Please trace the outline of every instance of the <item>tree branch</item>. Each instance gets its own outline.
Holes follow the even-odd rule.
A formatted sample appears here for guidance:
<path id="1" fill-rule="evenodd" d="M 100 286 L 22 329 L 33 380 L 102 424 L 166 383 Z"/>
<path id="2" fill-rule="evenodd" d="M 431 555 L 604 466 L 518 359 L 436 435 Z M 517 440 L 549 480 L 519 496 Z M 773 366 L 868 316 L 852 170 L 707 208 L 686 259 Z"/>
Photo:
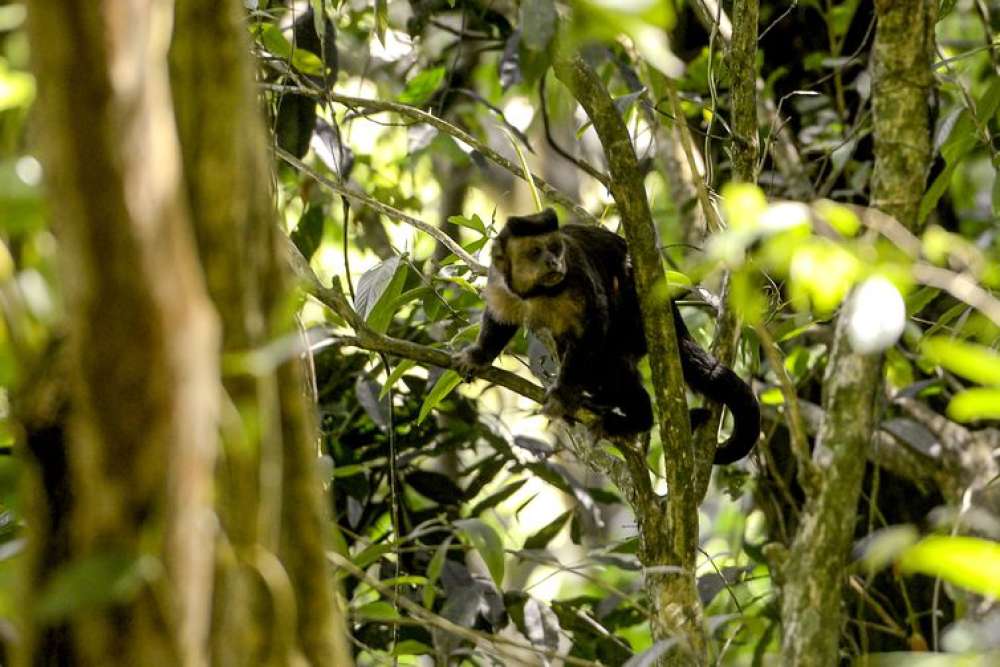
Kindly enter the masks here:
<path id="1" fill-rule="evenodd" d="M 487 275 L 487 268 L 470 255 L 453 239 L 440 229 L 404 213 L 393 207 L 383 203 L 362 192 L 355 190 L 322 175 L 280 147 L 275 147 L 276 154 L 286 162 L 308 176 L 321 185 L 340 195 L 366 206 L 392 219 L 414 227 L 433 237 L 464 262 L 478 275 Z"/>
<path id="2" fill-rule="evenodd" d="M 702 620 L 703 613 L 692 578 L 698 535 L 697 508 L 698 500 L 691 479 L 695 476 L 696 468 L 675 329 L 666 282 L 642 175 L 628 129 L 603 84 L 592 68 L 577 54 L 559 53 L 554 60 L 555 73 L 587 113 L 602 144 L 609 170 L 612 194 L 618 206 L 633 262 L 647 340 L 661 436 L 668 462 L 666 474 L 670 492 L 665 513 L 658 503 L 643 504 L 633 508 L 640 526 L 640 558 L 647 567 L 667 567 L 670 571 L 649 573 L 648 584 L 655 611 L 651 623 L 656 637 L 680 636 L 691 653 L 671 652 L 672 659 L 695 664 L 705 656 L 706 642 Z M 641 470 L 633 470 L 633 476 L 649 476 L 644 460 Z"/>
<path id="3" fill-rule="evenodd" d="M 265 88 L 279 92 L 292 92 L 338 103 L 351 108 L 359 107 L 379 112 L 391 112 L 431 126 L 451 136 L 479 152 L 493 163 L 527 182 L 529 176 L 541 193 L 551 202 L 559 205 L 572 212 L 577 219 L 590 224 L 599 224 L 598 220 L 585 209 L 569 197 L 552 186 L 539 176 L 530 173 L 526 175 L 520 166 L 504 157 L 486 144 L 454 125 L 434 115 L 412 106 L 393 102 L 348 96 L 326 91 L 321 92 L 303 87 L 280 86 L 272 84 L 262 84 Z"/>

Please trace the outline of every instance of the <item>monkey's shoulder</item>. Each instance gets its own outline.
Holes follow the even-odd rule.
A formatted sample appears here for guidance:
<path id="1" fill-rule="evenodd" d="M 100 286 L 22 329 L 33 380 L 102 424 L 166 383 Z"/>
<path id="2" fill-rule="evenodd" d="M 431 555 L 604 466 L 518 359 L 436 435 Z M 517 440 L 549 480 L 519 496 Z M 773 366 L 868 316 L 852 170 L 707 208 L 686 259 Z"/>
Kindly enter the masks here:
<path id="1" fill-rule="evenodd" d="M 560 230 L 563 235 L 568 238 L 588 254 L 624 257 L 627 253 L 627 244 L 624 238 L 616 233 L 599 226 L 570 223 L 562 226 Z"/>
<path id="2" fill-rule="evenodd" d="M 533 331 L 547 330 L 556 338 L 567 336 L 580 337 L 586 325 L 587 298 L 585 293 L 572 284 L 556 294 L 534 296 L 530 298 L 521 298 L 512 292 L 503 284 L 496 281 L 490 281 L 485 288 L 485 298 L 487 306 L 494 318 L 503 323 L 522 325 Z"/>

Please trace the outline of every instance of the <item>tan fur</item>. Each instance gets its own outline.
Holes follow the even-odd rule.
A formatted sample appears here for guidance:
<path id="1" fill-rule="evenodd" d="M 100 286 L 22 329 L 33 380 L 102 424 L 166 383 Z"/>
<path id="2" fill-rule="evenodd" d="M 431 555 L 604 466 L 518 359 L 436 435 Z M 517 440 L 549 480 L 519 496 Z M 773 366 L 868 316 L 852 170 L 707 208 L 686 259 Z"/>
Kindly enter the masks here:
<path id="1" fill-rule="evenodd" d="M 521 299 L 506 288 L 501 281 L 491 281 L 486 286 L 485 297 L 488 308 L 499 321 L 510 324 L 521 324 L 534 331 L 546 330 L 557 338 L 570 331 L 577 336 L 581 335 L 583 327 L 584 303 L 582 295 L 577 295 L 571 290 L 566 290 L 555 296 L 541 296 L 528 299 Z"/>
<path id="2" fill-rule="evenodd" d="M 505 260 L 512 269 L 511 274 L 512 287 L 519 293 L 525 292 L 537 285 L 544 275 L 551 269 L 530 256 L 531 252 L 536 249 L 540 250 L 551 244 L 556 235 L 554 233 L 522 238 L 511 238 L 507 240 Z M 561 269 L 565 272 L 565 264 L 561 264 Z"/>

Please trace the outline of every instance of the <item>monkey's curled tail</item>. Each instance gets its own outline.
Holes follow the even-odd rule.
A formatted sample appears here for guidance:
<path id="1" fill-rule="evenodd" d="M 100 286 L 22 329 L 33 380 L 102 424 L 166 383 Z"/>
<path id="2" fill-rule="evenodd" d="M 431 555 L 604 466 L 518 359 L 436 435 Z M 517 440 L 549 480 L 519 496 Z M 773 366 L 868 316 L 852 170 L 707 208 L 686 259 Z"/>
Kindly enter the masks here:
<path id="1" fill-rule="evenodd" d="M 757 441 L 760 431 L 760 412 L 759 405 L 750 387 L 733 371 L 719 362 L 716 358 L 699 346 L 689 333 L 675 303 L 673 309 L 683 374 L 686 383 L 696 392 L 711 400 L 724 404 L 732 412 L 734 423 L 732 434 L 716 451 L 713 463 L 720 465 L 732 463 L 748 455 Z M 704 412 L 692 410 L 692 422 L 704 420 Z"/>

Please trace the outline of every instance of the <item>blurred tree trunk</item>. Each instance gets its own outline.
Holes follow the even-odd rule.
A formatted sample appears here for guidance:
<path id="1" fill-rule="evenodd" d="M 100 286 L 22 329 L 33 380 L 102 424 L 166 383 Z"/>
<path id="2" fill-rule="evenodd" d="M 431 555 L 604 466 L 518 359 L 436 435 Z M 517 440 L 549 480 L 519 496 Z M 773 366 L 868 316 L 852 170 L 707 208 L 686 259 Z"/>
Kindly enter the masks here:
<path id="1" fill-rule="evenodd" d="M 171 72 L 191 211 L 209 289 L 223 322 L 223 359 L 231 360 L 224 386 L 234 411 L 223 433 L 224 461 L 219 474 L 219 509 L 224 533 L 213 622 L 213 659 L 219 665 L 291 664 L 303 657 L 313 665 L 350 665 L 351 659 L 325 553 L 328 524 L 317 474 L 318 440 L 313 411 L 306 401 L 307 381 L 294 319 L 295 305 L 286 263 L 286 239 L 278 226 L 272 187 L 271 167 L 254 79 L 242 7 L 236 0 L 208 3 L 197 0 L 178 0 Z M 291 345 L 273 345 L 282 339 Z"/>
<path id="2" fill-rule="evenodd" d="M 27 379 L 15 403 L 33 473 L 28 478 L 29 557 L 17 664 L 150 665 L 351 664 L 325 553 L 326 522 L 316 463 L 316 438 L 285 261 L 285 240 L 276 223 L 268 159 L 254 86 L 242 9 L 235 0 L 219 3 L 177 2 L 149 0 L 127 3 L 113 0 L 81 5 L 39 0 L 29 5 L 29 33 L 39 89 L 39 136 L 59 243 L 68 309 L 66 349 L 52 354 Z M 214 493 L 212 479 L 220 423 L 225 445 Z M 167 49 L 175 26 L 174 92 L 172 100 Z M 219 318 L 227 378 L 221 383 Z M 212 514 L 215 497 L 222 530 Z"/>
<path id="3" fill-rule="evenodd" d="M 172 6 L 166 1 L 69 3 L 40 0 L 30 3 L 29 29 L 40 98 L 37 108 L 43 158 L 60 250 L 68 311 L 66 363 L 71 405 L 67 435 L 39 445 L 58 448 L 67 440 L 68 481 L 41 475 L 44 483 L 68 483 L 68 488 L 45 488 L 47 516 L 30 516 L 42 526 L 67 525 L 64 561 L 35 552 L 33 590 L 27 591 L 28 612 L 44 610 L 41 621 L 66 621 L 74 642 L 73 665 L 203 665 L 211 578 L 210 476 L 215 446 L 219 381 L 217 318 L 209 303 L 197 258 L 181 186 L 180 159 L 169 95 L 166 57 Z M 26 629 L 19 664 L 51 664 L 70 655 L 50 656 L 44 626 Z M 52 582 L 53 567 L 66 564 L 61 598 L 39 598 L 39 589 Z M 57 432 L 60 415 L 54 413 L 51 433 Z M 55 451 L 44 453 L 50 461 L 62 457 Z M 40 617 L 27 612 L 26 623 Z"/>
<path id="4" fill-rule="evenodd" d="M 819 478 L 810 490 L 783 573 L 782 600 L 783 641 L 782 654 L 784 664 L 825 666 L 837 663 L 842 614 L 842 589 L 846 562 L 853 536 L 867 448 L 871 446 L 876 419 L 876 400 L 881 389 L 881 355 L 855 355 L 846 339 L 846 318 L 839 317 L 823 387 L 824 417 L 812 458 Z M 912 228 L 916 226 L 919 205 L 930 160 L 930 137 L 928 103 L 937 4 L 926 0 L 876 0 L 877 23 L 874 46 L 872 99 L 875 146 L 875 163 L 870 196 L 872 204 Z"/>

